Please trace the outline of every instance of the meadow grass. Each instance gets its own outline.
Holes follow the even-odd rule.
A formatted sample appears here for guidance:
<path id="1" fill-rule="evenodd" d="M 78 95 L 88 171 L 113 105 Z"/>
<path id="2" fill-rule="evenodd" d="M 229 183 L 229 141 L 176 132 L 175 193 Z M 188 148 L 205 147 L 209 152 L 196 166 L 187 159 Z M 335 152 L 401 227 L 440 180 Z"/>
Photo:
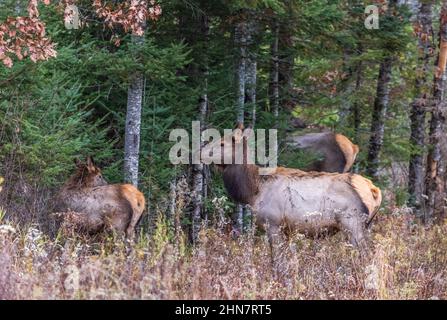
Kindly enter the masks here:
<path id="1" fill-rule="evenodd" d="M 140 233 L 139 239 L 131 243 L 114 236 L 105 236 L 94 239 L 63 235 L 51 239 L 34 226 L 22 227 L 3 222 L 0 227 L 0 299 L 445 299 L 447 295 L 447 223 L 426 227 L 413 223 L 412 215 L 396 213 L 378 217 L 370 233 L 371 245 L 370 251 L 363 255 L 349 245 L 342 233 L 313 240 L 298 234 L 292 238 L 290 243 L 295 249 L 287 251 L 287 281 L 277 281 L 273 275 L 268 242 L 264 234 L 246 234 L 235 238 L 215 228 L 205 228 L 201 231 L 199 242 L 194 246 L 187 244 L 183 233 L 174 236 L 167 224 L 160 219 L 153 234 L 149 236 Z"/>

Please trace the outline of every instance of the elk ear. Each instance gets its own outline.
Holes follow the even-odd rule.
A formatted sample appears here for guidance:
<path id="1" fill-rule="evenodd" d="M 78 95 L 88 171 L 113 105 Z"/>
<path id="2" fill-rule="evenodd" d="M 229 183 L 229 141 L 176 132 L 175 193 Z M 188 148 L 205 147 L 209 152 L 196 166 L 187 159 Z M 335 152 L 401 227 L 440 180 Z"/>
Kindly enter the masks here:
<path id="1" fill-rule="evenodd" d="M 240 143 L 242 141 L 243 137 L 243 133 L 242 129 L 236 128 L 233 132 L 233 139 L 235 143 Z"/>
<path id="2" fill-rule="evenodd" d="M 353 147 L 354 153 L 354 157 L 356 157 L 358 155 L 359 151 L 359 149 L 358 145 L 354 144 Z"/>
<path id="3" fill-rule="evenodd" d="M 247 134 L 245 135 L 249 136 L 253 134 L 253 127 L 251 124 L 249 125 L 243 130 L 244 134 Z"/>
<path id="4" fill-rule="evenodd" d="M 243 136 L 244 142 L 246 142 L 251 138 L 254 136 L 254 131 L 252 125 L 249 125 L 248 127 L 243 130 Z"/>
<path id="5" fill-rule="evenodd" d="M 90 156 L 88 156 L 87 159 L 87 167 L 89 171 L 94 171 L 95 167 L 95 164 L 93 158 Z"/>
<path id="6" fill-rule="evenodd" d="M 236 125 L 235 129 L 240 129 L 242 131 L 244 130 L 244 126 L 243 122 L 239 122 L 239 120 Z"/>

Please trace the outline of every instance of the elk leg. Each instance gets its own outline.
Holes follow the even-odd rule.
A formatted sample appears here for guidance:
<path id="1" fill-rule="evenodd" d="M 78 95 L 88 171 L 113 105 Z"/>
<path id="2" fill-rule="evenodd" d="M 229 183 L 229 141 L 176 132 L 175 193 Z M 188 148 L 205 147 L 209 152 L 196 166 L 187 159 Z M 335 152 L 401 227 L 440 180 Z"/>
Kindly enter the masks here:
<path id="1" fill-rule="evenodd" d="M 129 224 L 126 231 L 126 234 L 129 239 L 131 239 L 134 237 L 135 229 L 141 217 L 143 212 L 139 212 L 133 211 L 130 223 Z"/>
<path id="2" fill-rule="evenodd" d="M 105 215 L 104 221 L 107 228 L 112 231 L 117 235 L 123 238 L 126 234 L 126 230 L 128 223 L 129 219 L 129 215 L 124 209 L 120 208 L 110 208 L 108 212 Z"/>

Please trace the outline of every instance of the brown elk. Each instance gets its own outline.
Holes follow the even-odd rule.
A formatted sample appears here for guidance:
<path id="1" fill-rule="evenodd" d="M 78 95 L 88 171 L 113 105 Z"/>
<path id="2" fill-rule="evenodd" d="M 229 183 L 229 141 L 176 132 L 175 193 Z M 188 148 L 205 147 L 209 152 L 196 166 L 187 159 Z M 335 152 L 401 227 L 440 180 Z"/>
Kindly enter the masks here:
<path id="1" fill-rule="evenodd" d="M 76 162 L 76 172 L 69 178 L 60 191 L 57 198 L 57 208 L 59 212 L 63 212 L 64 219 L 74 223 L 76 227 L 91 234 L 96 233 L 104 229 L 110 229 L 120 234 L 124 234 L 129 238 L 133 237 L 135 228 L 141 217 L 145 207 L 145 199 L 143 194 L 135 187 L 129 184 L 115 184 L 109 185 L 102 176 L 102 172 L 94 163 L 92 158 L 88 157 L 86 163 Z"/>
<path id="2" fill-rule="evenodd" d="M 320 133 L 311 133 L 300 136 L 292 136 L 288 138 L 288 143 L 289 145 L 321 156 L 321 159 L 314 161 L 307 167 L 302 169 L 306 171 L 337 172 L 342 173 L 349 172 L 354 163 L 360 148 L 355 144 L 354 144 L 344 135 L 331 132 L 322 132 Z"/>
<path id="3" fill-rule="evenodd" d="M 223 175 L 224 185 L 231 198 L 236 202 L 249 205 L 252 209 L 258 225 L 266 229 L 273 251 L 275 247 L 283 242 L 284 231 L 296 231 L 314 236 L 324 231 L 335 230 L 342 230 L 347 233 L 353 245 L 365 248 L 365 227 L 372 220 L 380 205 L 382 197 L 380 189 L 374 186 L 371 181 L 359 175 L 346 173 L 306 172 L 296 169 L 277 167 L 270 175 L 260 175 L 260 168 L 256 165 L 247 163 L 246 155 L 248 146 L 245 134 L 242 130 L 234 130 L 231 138 L 225 137 L 204 147 L 201 153 L 202 161 L 212 162 L 220 152 L 221 158 L 233 159 L 233 163 L 227 164 L 220 164 Z M 234 153 L 236 143 L 244 143 L 245 158 L 243 164 L 234 164 Z"/>

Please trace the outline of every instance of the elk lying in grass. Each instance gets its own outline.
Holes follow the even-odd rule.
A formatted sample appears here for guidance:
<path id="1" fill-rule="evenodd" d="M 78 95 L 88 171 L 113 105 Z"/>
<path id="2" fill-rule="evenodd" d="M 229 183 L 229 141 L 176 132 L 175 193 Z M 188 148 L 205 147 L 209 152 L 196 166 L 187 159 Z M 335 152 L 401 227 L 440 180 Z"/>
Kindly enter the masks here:
<path id="1" fill-rule="evenodd" d="M 372 220 L 380 205 L 382 197 L 380 189 L 374 186 L 371 181 L 357 174 L 316 172 L 306 172 L 296 169 L 277 167 L 270 175 L 260 175 L 260 167 L 247 163 L 248 146 L 246 136 L 242 130 L 236 129 L 232 134 L 232 138 L 225 137 L 218 141 L 206 145 L 201 152 L 202 161 L 212 162 L 220 154 L 222 159 L 233 159 L 232 164 L 220 164 L 225 187 L 232 200 L 239 203 L 249 205 L 252 209 L 258 225 L 266 229 L 272 249 L 272 258 L 275 258 L 275 247 L 283 242 L 284 231 L 296 231 L 310 235 L 316 235 L 325 231 L 334 230 L 342 230 L 347 233 L 352 244 L 359 247 L 365 247 L 365 227 Z M 236 144 L 242 143 L 245 152 L 243 164 L 234 164 Z"/>
<path id="2" fill-rule="evenodd" d="M 110 229 L 118 233 L 123 234 L 130 238 L 133 237 L 135 228 L 141 217 L 145 207 L 145 199 L 143 194 L 131 184 L 118 184 L 108 185 L 102 175 L 101 171 L 94 163 L 92 158 L 88 156 L 86 164 L 76 161 L 77 170 L 68 180 L 60 191 L 57 198 L 57 208 L 59 212 L 63 212 L 64 221 L 69 221 L 77 227 L 77 229 L 93 234 L 105 229 Z"/>
<path id="3" fill-rule="evenodd" d="M 359 151 L 359 147 L 351 142 L 346 136 L 330 132 L 324 132 L 320 133 L 311 133 L 300 136 L 293 136 L 288 138 L 288 145 L 316 154 L 322 158 L 312 162 L 308 167 L 304 168 L 305 171 L 336 172 L 342 173 L 349 172 L 354 162 Z"/>

